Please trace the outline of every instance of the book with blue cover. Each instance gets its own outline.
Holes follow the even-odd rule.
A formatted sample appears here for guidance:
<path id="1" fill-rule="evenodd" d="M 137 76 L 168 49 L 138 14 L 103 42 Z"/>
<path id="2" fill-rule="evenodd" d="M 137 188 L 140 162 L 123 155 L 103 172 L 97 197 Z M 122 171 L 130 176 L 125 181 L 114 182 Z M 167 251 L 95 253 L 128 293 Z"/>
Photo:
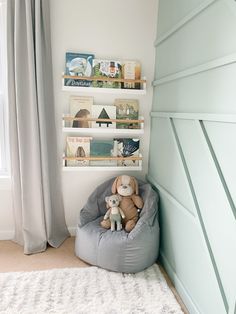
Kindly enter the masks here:
<path id="1" fill-rule="evenodd" d="M 93 157 L 110 157 L 114 156 L 114 144 L 113 140 L 92 140 L 90 144 L 90 156 Z M 117 165 L 117 161 L 115 160 L 104 160 L 92 161 L 91 159 L 90 164 L 92 166 L 115 166 Z"/>
<path id="2" fill-rule="evenodd" d="M 92 65 L 94 57 L 94 55 L 92 54 L 77 53 L 71 52 L 66 52 L 66 64 L 65 75 L 76 76 L 86 76 L 88 77 L 92 76 Z M 70 78 L 65 78 L 64 83 L 65 86 L 75 86 L 90 87 L 92 83 L 92 81 L 86 80 L 82 80 Z"/>

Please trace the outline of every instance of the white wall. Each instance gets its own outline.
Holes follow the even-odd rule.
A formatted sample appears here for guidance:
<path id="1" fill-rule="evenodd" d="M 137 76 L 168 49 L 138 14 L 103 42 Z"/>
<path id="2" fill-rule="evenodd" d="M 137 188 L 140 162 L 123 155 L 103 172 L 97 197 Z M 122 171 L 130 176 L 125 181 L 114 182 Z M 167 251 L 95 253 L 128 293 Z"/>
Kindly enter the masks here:
<path id="1" fill-rule="evenodd" d="M 232 0 L 160 0 L 158 26 L 156 45 L 156 66 L 152 115 L 149 180 L 159 189 L 161 202 L 160 214 L 161 222 L 161 257 L 168 272 L 191 313 L 212 314 L 236 313 L 236 241 L 236 195 L 235 191 L 236 181 L 236 168 L 235 164 L 236 152 L 235 140 L 236 136 L 236 91 L 235 87 L 236 67 L 236 43 L 235 39 L 236 23 L 236 3 Z"/>
<path id="2" fill-rule="evenodd" d="M 103 0 L 99 1 L 91 0 L 86 1 L 82 0 L 51 0 L 52 51 L 53 61 L 53 70 L 55 98 L 57 109 L 58 133 L 59 142 L 61 143 L 65 140 L 61 133 L 61 119 L 62 113 L 68 111 L 68 101 L 70 93 L 61 91 L 61 75 L 64 70 L 65 64 L 65 53 L 69 51 L 94 53 L 96 57 L 100 58 L 115 59 L 136 59 L 140 61 L 142 65 L 142 75 L 145 75 L 148 81 L 147 95 L 138 97 L 140 104 L 140 113 L 145 117 L 145 135 L 141 138 L 142 144 L 142 151 L 144 158 L 144 166 L 142 172 L 134 172 L 133 175 L 140 178 L 144 178 L 148 167 L 149 139 L 149 114 L 151 109 L 152 97 L 152 91 L 151 82 L 154 76 L 154 71 L 153 67 L 155 56 L 155 50 L 153 46 L 153 42 L 155 38 L 157 13 L 157 0 L 142 1 L 132 0 L 121 1 L 113 0 Z M 84 204 L 88 196 L 96 186 L 109 178 L 121 174 L 116 172 L 63 172 L 63 189 L 67 224 L 71 231 L 75 227 L 78 219 L 79 210 Z M 115 98 L 122 98 L 122 95 L 103 95 L 93 94 L 95 103 L 103 103 L 112 104 Z M 125 96 L 125 98 L 138 98 L 134 96 Z"/>

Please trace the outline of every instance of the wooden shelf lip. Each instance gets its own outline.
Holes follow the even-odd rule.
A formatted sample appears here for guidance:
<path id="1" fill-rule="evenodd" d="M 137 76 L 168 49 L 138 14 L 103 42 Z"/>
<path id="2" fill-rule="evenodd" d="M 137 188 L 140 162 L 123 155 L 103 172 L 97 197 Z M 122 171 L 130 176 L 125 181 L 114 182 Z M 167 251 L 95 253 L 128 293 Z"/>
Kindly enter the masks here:
<path id="1" fill-rule="evenodd" d="M 82 160 L 95 161 L 112 160 L 131 160 L 133 161 L 138 160 L 142 160 L 142 157 L 140 156 L 121 157 L 105 156 L 101 157 L 103 156 L 98 157 L 92 156 L 88 156 L 90 157 L 63 157 L 63 160 L 71 160 L 84 161 Z"/>
<path id="2" fill-rule="evenodd" d="M 106 128 L 79 128 L 67 127 L 63 127 L 62 131 L 65 133 L 72 133 L 91 134 L 112 134 L 116 135 L 117 134 L 121 134 L 129 136 L 134 135 L 144 134 L 144 130 L 143 128 L 135 129 L 128 129 Z"/>
<path id="3" fill-rule="evenodd" d="M 71 116 L 63 116 L 62 120 L 75 121 L 88 121 L 105 122 L 112 122 L 129 123 L 144 123 L 144 119 L 111 119 L 91 118 L 78 118 Z"/>
<path id="4" fill-rule="evenodd" d="M 146 80 L 144 79 L 127 79 L 103 77 L 96 77 L 90 76 L 92 77 L 82 76 L 77 76 L 63 75 L 64 80 L 66 78 L 78 80 L 96 81 L 107 81 L 123 83 L 146 83 Z"/>

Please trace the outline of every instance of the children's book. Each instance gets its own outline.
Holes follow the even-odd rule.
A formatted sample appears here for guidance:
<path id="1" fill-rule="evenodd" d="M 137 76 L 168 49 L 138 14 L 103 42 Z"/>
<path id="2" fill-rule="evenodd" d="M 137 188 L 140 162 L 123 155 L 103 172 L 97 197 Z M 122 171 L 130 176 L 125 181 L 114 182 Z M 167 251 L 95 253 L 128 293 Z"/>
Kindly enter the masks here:
<path id="1" fill-rule="evenodd" d="M 139 147 L 140 141 L 139 139 L 125 138 L 116 138 L 118 139 L 114 139 L 114 153 L 119 157 L 124 157 L 139 156 Z M 127 160 L 123 159 L 125 160 L 118 160 L 117 165 L 120 166 L 137 166 L 139 165 L 139 161 L 137 160 Z"/>
<path id="2" fill-rule="evenodd" d="M 122 76 L 122 65 L 120 61 L 116 61 L 97 59 L 93 59 L 93 75 L 94 77 L 113 78 L 121 78 Z M 121 84 L 120 82 L 102 81 L 98 81 L 93 81 L 92 86 L 96 87 L 109 88 L 121 88 Z"/>
<path id="3" fill-rule="evenodd" d="M 92 108 L 92 116 L 93 118 L 104 119 L 116 119 L 116 107 L 112 105 L 93 105 Z M 116 128 L 116 122 L 106 121 L 92 121 L 92 128 Z"/>
<path id="4" fill-rule="evenodd" d="M 115 156 L 114 153 L 114 144 L 113 140 L 92 140 L 90 146 L 90 156 L 93 157 L 110 157 Z M 92 166 L 115 166 L 117 165 L 117 161 L 115 160 L 106 160 L 92 161 L 91 159 L 90 164 Z"/>
<path id="5" fill-rule="evenodd" d="M 75 117 L 76 118 L 89 118 L 91 117 L 91 113 L 93 102 L 93 97 L 89 96 L 70 96 L 69 100 L 70 112 L 71 116 Z M 90 128 L 91 126 L 91 121 L 85 120 L 73 120 L 70 125 L 71 127 L 80 128 Z"/>
<path id="6" fill-rule="evenodd" d="M 90 155 L 90 143 L 91 137 L 67 137 L 66 156 L 69 157 L 89 157 Z M 67 166 L 73 167 L 80 166 L 88 166 L 90 161 L 86 160 L 67 160 L 66 165 Z"/>
<path id="7" fill-rule="evenodd" d="M 70 52 L 66 52 L 66 64 L 65 75 L 76 76 L 88 76 L 86 77 L 92 76 L 92 63 L 95 55 L 91 54 L 76 53 Z M 85 80 L 81 80 L 70 78 L 66 78 L 64 82 L 65 86 L 80 86 L 87 87 L 91 86 L 91 81 Z"/>
<path id="8" fill-rule="evenodd" d="M 116 113 L 116 117 L 117 119 L 128 120 L 137 120 L 139 116 L 139 103 L 137 99 L 115 99 Z M 136 129 L 140 128 L 139 124 L 137 123 L 129 123 L 117 122 L 116 124 L 116 128 L 119 129 Z"/>
<path id="9" fill-rule="evenodd" d="M 122 67 L 123 78 L 125 79 L 140 80 L 141 78 L 141 65 L 139 62 L 135 61 L 124 61 Z M 139 83 L 126 82 L 122 84 L 122 88 L 127 89 L 139 89 L 141 88 L 141 84 Z"/>

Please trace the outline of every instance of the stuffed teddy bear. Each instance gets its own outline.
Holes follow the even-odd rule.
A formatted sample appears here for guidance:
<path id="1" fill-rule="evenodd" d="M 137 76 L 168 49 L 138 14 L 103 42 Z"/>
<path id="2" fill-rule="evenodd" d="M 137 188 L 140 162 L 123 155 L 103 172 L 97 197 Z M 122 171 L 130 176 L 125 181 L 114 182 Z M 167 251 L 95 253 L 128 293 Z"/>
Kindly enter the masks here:
<path id="1" fill-rule="evenodd" d="M 104 217 L 104 220 L 110 219 L 111 229 L 111 231 L 115 231 L 115 226 L 117 226 L 117 231 L 119 231 L 122 229 L 121 218 L 121 216 L 124 220 L 125 216 L 123 212 L 120 207 L 118 207 L 119 204 L 122 198 L 120 195 L 116 194 L 116 195 L 107 196 L 105 199 L 105 200 L 107 204 L 108 211 L 106 213 Z"/>
<path id="2" fill-rule="evenodd" d="M 139 196 L 138 185 L 137 181 L 134 177 L 126 176 L 128 175 L 123 175 L 117 177 L 113 183 L 112 188 L 112 193 L 114 194 L 118 193 L 122 198 L 119 205 L 123 212 L 125 216 L 123 223 L 125 229 L 128 233 L 134 228 L 139 217 L 139 212 L 137 211 L 143 207 L 143 199 Z M 107 229 L 111 227 L 110 221 L 103 219 L 101 222 L 101 226 Z"/>

